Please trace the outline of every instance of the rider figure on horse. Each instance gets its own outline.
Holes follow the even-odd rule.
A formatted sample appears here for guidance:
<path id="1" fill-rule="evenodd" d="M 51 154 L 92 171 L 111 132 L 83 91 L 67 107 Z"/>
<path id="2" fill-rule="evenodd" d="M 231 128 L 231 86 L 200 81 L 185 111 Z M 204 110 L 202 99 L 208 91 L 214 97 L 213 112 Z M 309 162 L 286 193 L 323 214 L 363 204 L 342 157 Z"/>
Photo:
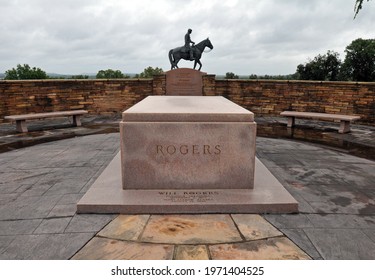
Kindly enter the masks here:
<path id="1" fill-rule="evenodd" d="M 190 45 L 191 42 L 193 47 L 194 44 L 196 43 L 192 41 L 190 37 L 191 32 L 192 34 L 192 29 L 189 28 L 187 33 L 185 35 L 185 47 L 187 52 L 189 52 L 190 56 L 190 60 L 194 60 L 193 53 L 193 49 Z"/>

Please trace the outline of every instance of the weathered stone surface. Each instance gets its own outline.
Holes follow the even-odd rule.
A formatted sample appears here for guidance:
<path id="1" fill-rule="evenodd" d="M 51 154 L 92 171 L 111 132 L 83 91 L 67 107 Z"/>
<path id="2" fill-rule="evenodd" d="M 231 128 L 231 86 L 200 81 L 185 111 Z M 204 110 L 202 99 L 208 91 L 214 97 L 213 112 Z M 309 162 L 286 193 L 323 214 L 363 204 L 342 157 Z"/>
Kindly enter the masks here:
<path id="1" fill-rule="evenodd" d="M 371 260 L 375 259 L 375 244 L 364 232 L 359 229 L 305 229 L 306 234 L 325 260 L 342 259 L 353 260 L 366 259 Z"/>
<path id="2" fill-rule="evenodd" d="M 226 244 L 214 245 L 208 247 L 211 253 L 212 259 L 217 260 L 301 260 L 310 259 L 308 255 L 307 255 L 295 245 L 288 239 L 284 237 L 278 237 L 265 240 L 252 241 L 243 243 Z"/>
<path id="3" fill-rule="evenodd" d="M 307 216 L 315 228 L 333 228 L 331 229 L 337 228 L 358 229 L 360 228 L 365 229 L 375 229 L 375 216 L 355 215 L 351 215 L 329 214 L 308 214 Z"/>
<path id="4" fill-rule="evenodd" d="M 99 238 L 95 237 L 82 249 L 71 259 L 78 260 L 169 260 L 173 258 L 173 245 L 167 245 L 138 243 L 108 239 L 104 238 Z"/>
<path id="5" fill-rule="evenodd" d="M 260 216 L 259 215 L 239 214 L 233 214 L 232 217 L 236 224 L 237 224 L 238 228 L 244 237 L 248 240 L 254 240 L 267 238 L 271 237 L 282 236 L 283 234 L 274 227 Z"/>
<path id="6" fill-rule="evenodd" d="M 65 232 L 95 232 L 95 233 L 99 231 L 112 220 L 115 216 L 113 215 L 75 215 L 72 219 L 68 226 L 65 230 Z"/>
<path id="7" fill-rule="evenodd" d="M 292 215 L 277 215 L 271 214 L 269 215 L 264 215 L 263 217 L 274 226 L 280 229 L 287 229 L 306 228 L 311 228 L 315 227 L 313 225 L 306 214 Z"/>
<path id="8" fill-rule="evenodd" d="M 368 207 L 362 211 L 374 213 L 373 207 L 374 189 L 373 179 L 374 162 L 354 157 L 317 146 L 299 142 L 257 137 L 257 150 L 268 167 L 293 194 L 303 197 L 309 202 L 318 202 L 322 205 L 333 198 L 332 209 L 338 212 L 329 214 L 319 213 L 323 208 L 310 209 L 307 213 L 295 215 L 264 215 L 267 219 L 280 229 L 287 237 L 314 259 L 328 258 L 343 259 L 353 258 L 358 259 L 374 258 L 372 254 L 375 241 L 375 215 L 357 215 L 359 208 L 352 207 L 357 201 Z M 119 134 L 107 134 L 90 136 L 58 141 L 0 154 L 0 194 L 10 194 L 14 198 L 23 197 L 15 204 L 18 199 L 9 201 L 1 207 L 0 216 L 6 220 L 0 220 L 0 259 L 68 259 L 86 244 L 96 232 L 67 234 L 55 233 L 32 234 L 43 219 L 34 214 L 51 217 L 69 218 L 75 214 L 74 202 L 79 195 L 69 194 L 50 198 L 41 199 L 36 191 L 33 196 L 21 196 L 39 184 L 53 184 L 71 175 L 79 181 L 78 171 L 72 169 L 81 169 L 83 176 L 82 180 L 87 180 L 87 176 L 98 176 L 112 157 L 116 154 L 116 146 L 119 141 Z M 288 167 L 288 159 L 286 154 L 293 158 L 292 167 L 296 168 L 299 164 L 307 169 L 325 168 L 338 175 L 336 179 L 333 177 L 330 185 L 305 184 L 300 179 L 310 174 L 304 169 L 299 174 Z M 345 203 L 344 197 L 352 199 L 349 206 L 333 207 L 335 203 Z M 82 223 L 92 230 L 100 227 L 89 225 L 93 221 Z M 84 170 L 75 166 L 75 160 L 81 166 L 86 163 Z M 37 202 L 31 207 L 25 202 Z M 348 214 L 341 213 L 348 207 Z M 90 175 L 89 168 L 95 171 Z M 353 196 L 348 195 L 351 189 Z M 364 128 L 361 133 L 367 133 Z M 58 166 L 50 169 L 51 165 Z M 34 164 L 38 159 L 38 166 Z M 69 186 L 61 184 L 63 188 Z"/>
<path id="9" fill-rule="evenodd" d="M 206 244 L 243 241 L 233 222 L 229 215 L 152 215 L 144 231 L 140 240 L 143 242 L 179 244 Z"/>
<path id="10" fill-rule="evenodd" d="M 123 113 L 123 120 L 120 124 L 123 186 L 124 189 L 250 189 L 254 186 L 256 124 L 253 121 L 253 114 L 249 111 L 222 97 L 212 97 L 150 96 Z"/>
<path id="11" fill-rule="evenodd" d="M 367 236 L 369 238 L 375 243 L 375 229 L 363 229 L 362 232 L 364 232 Z"/>
<path id="12" fill-rule="evenodd" d="M 47 217 L 49 218 L 58 217 L 62 217 L 73 216 L 76 212 L 77 208 L 76 204 L 67 204 L 65 205 L 56 205 L 50 212 Z"/>
<path id="13" fill-rule="evenodd" d="M 7 236 L 0 236 L 0 260 L 2 255 L 2 252 L 6 250 L 7 248 L 11 243 L 13 241 L 15 237 L 14 235 L 11 235 Z"/>
<path id="14" fill-rule="evenodd" d="M 0 219 L 4 220 L 29 219 L 37 219 L 46 217 L 57 202 L 57 201 L 61 199 L 61 195 L 52 195 L 50 196 L 31 196 L 19 197 L 15 200 L 7 204 L 0 207 Z"/>
<path id="15" fill-rule="evenodd" d="M 68 218 L 62 218 L 44 219 L 42 222 L 34 232 L 34 234 L 48 234 L 59 233 L 63 233 L 65 229 L 68 225 L 72 218 L 70 217 L 66 217 Z"/>
<path id="16" fill-rule="evenodd" d="M 196 70 L 188 68 L 181 68 L 172 70 L 166 72 L 166 95 L 194 96 L 198 96 L 202 95 L 203 86 L 203 82 L 202 77 L 206 73 Z"/>
<path id="17" fill-rule="evenodd" d="M 98 178 L 85 195 L 77 205 L 77 209 L 78 213 L 112 213 L 137 214 L 196 213 L 294 213 L 298 211 L 298 205 L 296 201 L 285 189 L 270 172 L 259 160 L 256 160 L 255 177 L 255 188 L 250 190 L 236 189 L 194 190 L 189 189 L 183 190 L 123 190 L 121 183 L 121 169 L 120 154 L 118 154 Z"/>
<path id="18" fill-rule="evenodd" d="M 120 215 L 111 222 L 102 230 L 98 234 L 98 236 L 105 237 L 113 239 L 128 240 L 128 241 L 132 240 L 133 241 L 137 240 L 139 236 L 142 232 L 150 216 L 148 215 Z"/>
<path id="19" fill-rule="evenodd" d="M 0 221 L 0 236 L 5 235 L 13 235 L 26 234 L 30 234 L 38 227 L 42 220 L 40 219 L 35 219 L 31 220 L 25 220 L 5 221 Z"/>
<path id="20" fill-rule="evenodd" d="M 310 240 L 306 234 L 303 229 L 283 229 L 282 232 L 300 248 L 305 252 L 313 259 L 315 260 L 319 260 L 323 259 L 322 257 Z"/>
<path id="21" fill-rule="evenodd" d="M 30 235 L 22 235 L 16 236 L 14 240 L 9 245 L 0 255 L 0 259 L 10 259 L 15 260 L 19 259 L 26 260 L 64 260 L 68 259 L 73 255 L 93 237 L 93 233 L 70 233 L 66 234 L 52 234 Z"/>
<path id="22" fill-rule="evenodd" d="M 177 245 L 175 251 L 176 251 L 174 259 L 177 260 L 208 260 L 209 258 L 208 252 L 206 246 L 204 245 Z"/>

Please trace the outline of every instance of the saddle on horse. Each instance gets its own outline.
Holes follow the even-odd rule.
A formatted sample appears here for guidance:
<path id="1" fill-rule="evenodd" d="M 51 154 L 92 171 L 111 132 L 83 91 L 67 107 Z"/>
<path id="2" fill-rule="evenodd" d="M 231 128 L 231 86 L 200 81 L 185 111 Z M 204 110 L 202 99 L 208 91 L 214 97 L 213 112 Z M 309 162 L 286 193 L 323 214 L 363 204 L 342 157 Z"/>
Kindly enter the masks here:
<path id="1" fill-rule="evenodd" d="M 194 60 L 195 59 L 194 55 L 195 51 L 195 45 L 193 45 L 189 47 L 185 46 L 183 46 L 181 47 L 181 51 L 182 53 L 186 53 L 190 59 L 190 60 Z"/>

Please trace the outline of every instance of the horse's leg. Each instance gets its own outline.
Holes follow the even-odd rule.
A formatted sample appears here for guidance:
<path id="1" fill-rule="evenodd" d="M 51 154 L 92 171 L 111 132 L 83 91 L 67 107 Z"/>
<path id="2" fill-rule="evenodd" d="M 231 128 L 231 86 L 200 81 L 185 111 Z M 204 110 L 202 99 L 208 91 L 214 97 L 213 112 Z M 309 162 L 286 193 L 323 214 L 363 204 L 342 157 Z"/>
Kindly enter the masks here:
<path id="1" fill-rule="evenodd" d="M 177 65 L 181 58 L 179 57 L 177 58 L 175 58 L 175 65 L 174 63 L 175 68 L 179 69 L 177 68 L 179 68 L 178 65 Z"/>
<path id="2" fill-rule="evenodd" d="M 194 60 L 194 68 L 193 69 L 195 70 L 197 64 L 197 60 Z"/>
<path id="3" fill-rule="evenodd" d="M 200 60 L 195 61 L 200 65 L 199 69 L 198 70 L 199 72 L 202 66 L 201 62 L 200 61 Z M 195 70 L 195 67 L 194 68 Z"/>

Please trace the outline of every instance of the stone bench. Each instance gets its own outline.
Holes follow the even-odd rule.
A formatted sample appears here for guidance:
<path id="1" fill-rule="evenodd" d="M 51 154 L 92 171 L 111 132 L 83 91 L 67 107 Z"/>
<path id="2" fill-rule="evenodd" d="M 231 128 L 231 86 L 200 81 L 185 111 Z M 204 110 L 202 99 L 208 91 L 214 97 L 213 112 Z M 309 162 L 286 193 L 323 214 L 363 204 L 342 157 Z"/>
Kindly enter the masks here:
<path id="1" fill-rule="evenodd" d="M 16 128 L 17 132 L 28 132 L 28 130 L 26 124 L 26 120 L 41 119 L 48 118 L 63 117 L 67 117 L 72 116 L 73 118 L 73 125 L 76 126 L 81 126 L 81 123 L 80 118 L 83 114 L 87 114 L 88 112 L 84 110 L 74 110 L 70 111 L 60 111 L 56 112 L 38 113 L 30 114 L 5 116 L 4 119 L 10 120 L 16 122 Z"/>
<path id="2" fill-rule="evenodd" d="M 340 133 L 345 133 L 350 132 L 350 122 L 356 120 L 360 119 L 360 117 L 358 116 L 348 115 L 330 114 L 324 113 L 302 112 L 288 111 L 284 111 L 279 115 L 283 116 L 288 117 L 288 122 L 287 127 L 293 127 L 295 124 L 295 118 L 309 118 L 327 120 L 339 120 L 340 122 L 340 127 L 338 131 Z"/>

